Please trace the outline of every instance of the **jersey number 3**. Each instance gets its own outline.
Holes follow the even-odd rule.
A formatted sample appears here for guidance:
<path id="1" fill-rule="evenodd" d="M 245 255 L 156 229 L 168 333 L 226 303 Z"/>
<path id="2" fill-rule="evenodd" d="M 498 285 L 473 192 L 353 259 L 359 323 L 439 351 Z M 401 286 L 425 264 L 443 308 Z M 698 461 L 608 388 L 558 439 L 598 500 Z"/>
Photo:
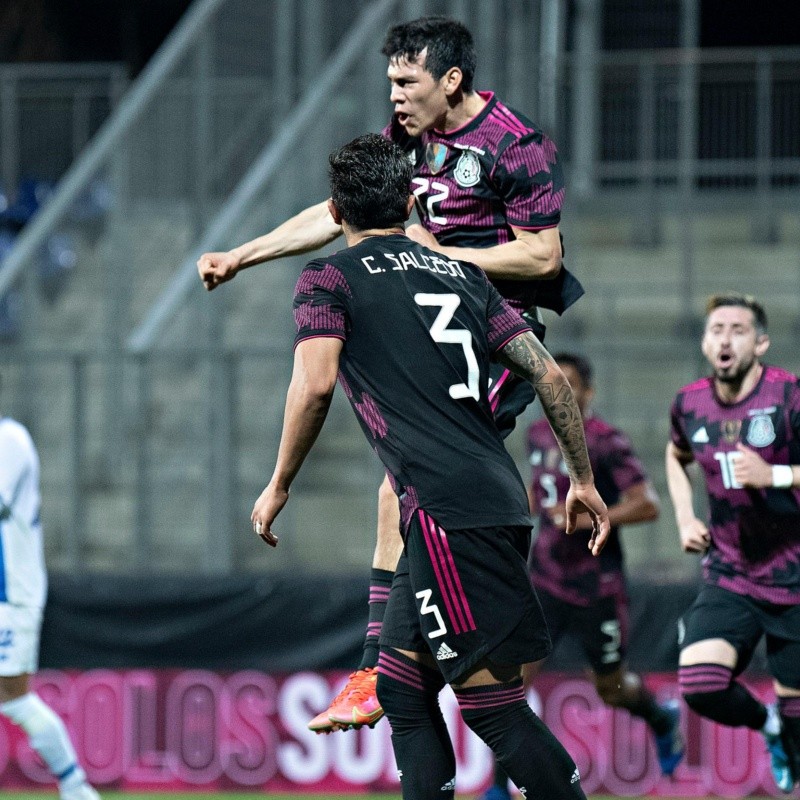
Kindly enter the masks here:
<path id="1" fill-rule="evenodd" d="M 441 343 L 460 344 L 463 349 L 467 364 L 467 383 L 459 383 L 449 386 L 449 393 L 452 399 L 461 399 L 469 397 L 479 400 L 479 369 L 472 343 L 472 338 L 468 330 L 461 328 L 447 328 L 461 302 L 459 295 L 452 293 L 433 294 L 429 293 L 418 293 L 414 295 L 415 302 L 420 306 L 437 306 L 441 309 L 429 330 L 433 340 Z"/>

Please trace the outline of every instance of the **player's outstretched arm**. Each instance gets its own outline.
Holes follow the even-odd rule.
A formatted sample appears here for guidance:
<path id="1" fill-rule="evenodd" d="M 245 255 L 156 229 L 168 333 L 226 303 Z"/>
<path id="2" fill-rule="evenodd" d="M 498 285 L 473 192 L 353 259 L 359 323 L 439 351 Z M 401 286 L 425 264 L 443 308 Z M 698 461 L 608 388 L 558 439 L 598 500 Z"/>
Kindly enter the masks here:
<path id="1" fill-rule="evenodd" d="M 509 341 L 499 353 L 502 362 L 515 373 L 531 382 L 536 391 L 563 455 L 571 483 L 566 503 L 567 524 L 566 533 L 572 533 L 576 528 L 578 514 L 586 511 L 592 519 L 592 531 L 589 541 L 589 547 L 595 555 L 599 554 L 608 537 L 610 530 L 607 508 L 596 489 L 585 441 L 582 417 L 570 385 L 564 374 L 538 339 L 529 331 Z"/>
<path id="2" fill-rule="evenodd" d="M 694 509 L 692 485 L 686 468 L 693 459 L 692 454 L 682 451 L 670 441 L 666 449 L 665 463 L 668 489 L 675 513 L 675 517 L 679 532 L 682 549 L 686 552 L 695 553 L 705 553 L 710 543 L 710 536 L 706 525 L 696 517 Z"/>
<path id="3" fill-rule="evenodd" d="M 512 228 L 516 237 L 513 241 L 487 248 L 475 248 L 440 246 L 433 235 L 419 224 L 408 226 L 406 233 L 413 240 L 442 253 L 449 258 L 473 263 L 479 266 L 493 279 L 530 280 L 552 279 L 558 275 L 562 262 L 562 252 L 559 229 L 555 227 L 535 231 Z"/>
<path id="4" fill-rule="evenodd" d="M 320 432 L 328 411 L 336 382 L 343 343 L 341 339 L 320 337 L 300 341 L 295 350 L 293 374 L 287 394 L 282 434 L 275 466 L 271 480 L 255 503 L 251 516 L 254 531 L 269 545 L 276 546 L 278 539 L 271 526 L 287 501 L 290 487 Z"/>
<path id="5" fill-rule="evenodd" d="M 205 252 L 198 260 L 197 265 L 200 278 L 207 290 L 213 290 L 217 286 L 234 278 L 239 271 L 254 265 L 281 258 L 313 251 L 328 244 L 340 235 L 341 227 L 334 222 L 325 201 L 308 208 L 283 223 L 272 231 L 226 252 Z"/>

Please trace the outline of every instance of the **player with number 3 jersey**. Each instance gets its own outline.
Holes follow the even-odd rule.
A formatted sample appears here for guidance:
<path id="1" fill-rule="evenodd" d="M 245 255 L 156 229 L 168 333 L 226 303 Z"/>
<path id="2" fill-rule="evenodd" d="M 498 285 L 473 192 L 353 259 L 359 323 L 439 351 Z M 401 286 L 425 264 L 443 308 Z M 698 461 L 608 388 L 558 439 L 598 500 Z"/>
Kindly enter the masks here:
<path id="1" fill-rule="evenodd" d="M 381 636 L 377 697 L 391 725 L 393 745 L 405 800 L 453 800 L 456 758 L 437 699 L 445 682 L 453 686 L 465 722 L 487 743 L 529 800 L 584 798 L 578 770 L 564 748 L 525 703 L 520 665 L 544 656 L 550 650 L 547 629 L 526 570 L 531 525 L 525 489 L 492 417 L 486 381 L 491 358 L 500 359 L 538 389 L 572 479 L 565 507 L 570 532 L 579 513 L 587 512 L 592 530 L 586 546 L 598 556 L 610 531 L 606 507 L 595 488 L 579 411 L 567 379 L 521 317 L 497 293 L 478 266 L 443 257 L 404 236 L 404 223 L 411 211 L 410 164 L 397 145 L 373 133 L 354 140 L 331 156 L 331 215 L 343 224 L 348 248 L 308 265 L 298 280 L 294 305 L 297 329 L 293 376 L 287 395 L 283 432 L 272 479 L 255 503 L 251 517 L 255 533 L 272 547 L 279 543 L 271 526 L 289 499 L 289 488 L 322 427 L 337 377 L 358 418 L 366 438 L 383 463 L 400 503 L 404 547 L 392 583 Z"/>

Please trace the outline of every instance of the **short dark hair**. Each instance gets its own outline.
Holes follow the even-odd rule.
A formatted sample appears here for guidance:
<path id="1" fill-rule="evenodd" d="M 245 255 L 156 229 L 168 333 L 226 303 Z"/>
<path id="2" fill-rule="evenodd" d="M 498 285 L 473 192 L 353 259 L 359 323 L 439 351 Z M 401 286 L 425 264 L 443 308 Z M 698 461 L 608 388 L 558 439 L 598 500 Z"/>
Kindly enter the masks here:
<path id="1" fill-rule="evenodd" d="M 766 334 L 768 325 L 766 312 L 763 307 L 753 296 L 731 291 L 712 295 L 708 299 L 706 305 L 706 318 L 717 308 L 732 306 L 745 308 L 751 311 L 754 317 L 755 327 L 759 335 Z"/>
<path id="2" fill-rule="evenodd" d="M 408 158 L 398 146 L 381 135 L 370 133 L 358 137 L 331 154 L 329 158 L 329 170 L 331 199 L 346 223 L 356 229 L 388 228 L 404 224 L 408 217 L 408 201 L 411 191 L 412 164 Z"/>
<path id="3" fill-rule="evenodd" d="M 561 352 L 552 356 L 557 364 L 570 366 L 576 370 L 585 388 L 592 388 L 594 371 L 592 365 L 586 357 L 572 352 Z"/>
<path id="4" fill-rule="evenodd" d="M 462 73 L 462 87 L 464 92 L 472 93 L 476 62 L 476 54 L 473 38 L 469 30 L 459 21 L 442 16 L 427 16 L 408 22 L 389 27 L 381 52 L 391 60 L 403 58 L 415 61 L 421 52 L 427 48 L 425 68 L 437 81 L 452 67 L 458 67 Z"/>

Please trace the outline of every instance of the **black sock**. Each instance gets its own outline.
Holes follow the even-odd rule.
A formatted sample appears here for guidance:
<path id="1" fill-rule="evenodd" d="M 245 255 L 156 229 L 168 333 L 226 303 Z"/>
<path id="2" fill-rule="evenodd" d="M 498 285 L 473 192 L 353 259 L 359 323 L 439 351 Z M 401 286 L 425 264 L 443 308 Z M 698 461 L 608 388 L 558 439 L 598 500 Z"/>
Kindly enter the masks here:
<path id="1" fill-rule="evenodd" d="M 767 714 L 764 704 L 758 700 L 741 684 L 733 680 L 733 673 L 731 669 L 718 664 L 709 663 L 679 667 L 679 681 L 684 700 L 698 714 L 721 724 L 734 727 L 745 726 L 754 730 L 760 730 L 766 722 Z"/>
<path id="2" fill-rule="evenodd" d="M 439 672 L 416 662 L 397 651 L 384 649 L 379 653 L 377 695 L 392 728 L 392 745 L 400 774 L 403 800 L 452 800 L 454 796 L 456 761 L 448 731 L 438 703 L 438 694 L 445 683 Z"/>
<path id="3" fill-rule="evenodd" d="M 494 765 L 493 782 L 493 786 L 501 788 L 504 790 L 508 790 L 508 782 L 509 778 L 507 773 L 500 763 L 495 759 Z"/>
<path id="4" fill-rule="evenodd" d="M 631 714 L 644 720 L 658 737 L 668 733 L 672 726 L 672 717 L 659 706 L 651 692 L 642 685 L 632 697 L 624 697 L 613 706 L 623 708 Z"/>
<path id="5" fill-rule="evenodd" d="M 509 683 L 459 689 L 455 693 L 465 722 L 493 751 L 498 761 L 518 788 L 523 791 L 527 800 L 585 800 L 577 767 L 561 744 L 527 704 L 521 679 Z"/>
<path id="6" fill-rule="evenodd" d="M 375 668 L 378 662 L 379 652 L 379 639 L 394 572 L 380 569 L 372 568 L 370 580 L 369 607 L 369 618 L 362 656 L 358 669 Z"/>

